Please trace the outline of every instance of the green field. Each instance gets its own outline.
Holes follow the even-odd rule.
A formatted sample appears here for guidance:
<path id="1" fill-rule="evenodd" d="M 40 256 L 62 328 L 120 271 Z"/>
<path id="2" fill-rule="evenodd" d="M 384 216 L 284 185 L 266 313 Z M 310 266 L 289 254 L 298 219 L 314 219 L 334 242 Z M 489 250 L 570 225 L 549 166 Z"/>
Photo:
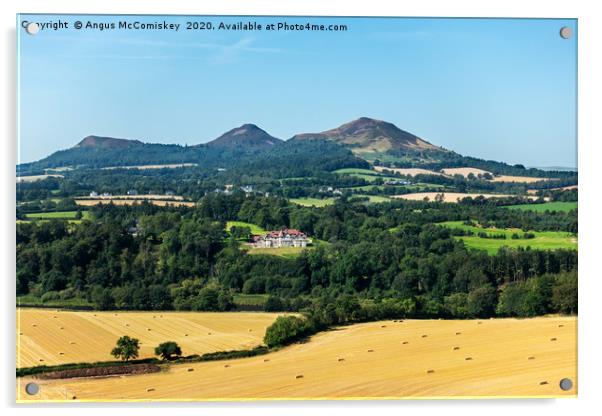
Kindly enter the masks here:
<path id="1" fill-rule="evenodd" d="M 470 248 L 485 250 L 490 254 L 495 254 L 502 247 L 515 248 L 524 247 L 522 248 L 530 247 L 534 249 L 548 250 L 561 249 L 577 249 L 577 236 L 566 232 L 559 232 L 547 231 L 543 232 L 535 231 L 528 231 L 536 236 L 531 239 L 511 239 L 512 234 L 516 233 L 522 236 L 524 231 L 516 229 L 507 229 L 485 228 L 464 225 L 461 221 L 449 221 L 438 224 L 451 228 L 457 228 L 465 230 L 469 230 L 475 233 L 484 232 L 489 235 L 496 234 L 502 234 L 506 235 L 506 239 L 497 239 L 483 238 L 476 236 L 457 236 L 456 238 L 464 241 L 465 245 Z"/>
<path id="2" fill-rule="evenodd" d="M 335 198 L 330 197 L 330 198 L 321 199 L 315 198 L 292 198 L 288 200 L 291 202 L 303 206 L 307 206 L 322 207 L 333 204 L 335 202 Z"/>
<path id="3" fill-rule="evenodd" d="M 64 211 L 62 212 L 49 212 L 35 213 L 25 214 L 25 218 L 30 219 L 75 219 L 76 217 L 77 211 Z M 90 213 L 86 211 L 82 211 L 82 219 L 89 219 Z"/>
<path id="4" fill-rule="evenodd" d="M 251 234 L 256 235 L 264 234 L 267 232 L 263 228 L 257 225 L 250 223 L 239 221 L 227 221 L 226 225 L 226 229 L 229 233 L 230 229 L 234 226 L 239 227 L 246 227 L 250 228 L 251 232 Z"/>
<path id="5" fill-rule="evenodd" d="M 558 202 L 548 202 L 540 204 L 528 204 L 512 205 L 505 207 L 511 209 L 515 209 L 527 211 L 543 212 L 548 211 L 558 211 L 567 212 L 578 208 L 578 202 Z"/>
<path id="6" fill-rule="evenodd" d="M 287 258 L 293 258 L 299 255 L 302 251 L 306 249 L 310 249 L 312 247 L 305 247 L 307 248 L 299 247 L 289 247 L 267 248 L 261 248 L 254 247 L 248 250 L 248 255 L 270 255 L 282 257 Z"/>
<path id="7" fill-rule="evenodd" d="M 373 176 L 379 175 L 379 173 L 373 170 L 357 168 L 342 168 L 344 169 L 339 169 L 332 172 L 332 173 L 341 174 L 358 174 L 371 175 L 375 175 Z"/>
<path id="8" fill-rule="evenodd" d="M 375 203 L 390 202 L 391 200 L 389 197 L 376 195 L 363 195 L 369 198 L 369 202 L 371 203 Z"/>

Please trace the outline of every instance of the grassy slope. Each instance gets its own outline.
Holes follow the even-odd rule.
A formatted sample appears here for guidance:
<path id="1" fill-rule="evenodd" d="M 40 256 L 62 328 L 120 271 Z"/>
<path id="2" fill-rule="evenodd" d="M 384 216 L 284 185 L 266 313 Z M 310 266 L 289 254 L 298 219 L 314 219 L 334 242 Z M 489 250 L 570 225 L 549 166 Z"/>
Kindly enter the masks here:
<path id="1" fill-rule="evenodd" d="M 507 206 L 507 208 L 528 211 L 542 212 L 549 211 L 560 211 L 567 212 L 578 208 L 578 202 L 547 202 L 540 204 L 527 204 L 513 205 Z"/>
<path id="2" fill-rule="evenodd" d="M 290 201 L 296 204 L 304 206 L 309 206 L 322 207 L 333 204 L 335 202 L 335 198 L 327 198 L 323 199 L 311 198 L 291 198 Z"/>
<path id="3" fill-rule="evenodd" d="M 486 250 L 490 254 L 494 254 L 502 247 L 516 248 L 521 247 L 525 248 L 530 247 L 534 249 L 550 250 L 557 249 L 577 249 L 577 237 L 567 232 L 556 232 L 548 231 L 544 232 L 534 231 L 529 231 L 535 235 L 534 239 L 510 239 L 513 233 L 523 234 L 523 231 L 515 229 L 505 229 L 483 228 L 464 225 L 461 221 L 449 221 L 439 224 L 452 228 L 458 228 L 471 231 L 475 233 L 484 232 L 488 234 L 505 234 L 507 239 L 487 239 L 476 236 L 460 236 L 455 238 L 462 239 L 467 247 Z"/>
<path id="4" fill-rule="evenodd" d="M 33 213 L 27 214 L 24 216 L 28 219 L 75 219 L 77 211 L 65 211 L 61 212 L 49 212 Z M 82 211 L 82 219 L 86 219 L 90 217 L 90 213 L 86 211 Z"/>
<path id="5" fill-rule="evenodd" d="M 233 226 L 240 227 L 246 227 L 250 228 L 251 232 L 251 234 L 257 235 L 266 233 L 266 230 L 265 230 L 261 227 L 255 224 L 239 221 L 227 221 L 226 228 L 227 231 L 231 231 L 230 230 Z"/>

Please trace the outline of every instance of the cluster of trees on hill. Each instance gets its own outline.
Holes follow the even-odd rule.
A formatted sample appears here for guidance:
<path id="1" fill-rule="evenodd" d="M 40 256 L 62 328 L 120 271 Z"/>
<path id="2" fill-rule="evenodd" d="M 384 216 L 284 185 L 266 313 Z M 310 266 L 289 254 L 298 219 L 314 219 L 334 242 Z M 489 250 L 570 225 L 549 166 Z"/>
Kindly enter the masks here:
<path id="1" fill-rule="evenodd" d="M 332 300 L 344 295 L 352 295 L 363 301 L 382 302 L 387 299 L 406 302 L 399 307 L 407 308 L 414 302 L 415 313 L 438 317 L 453 312 L 453 316 L 471 316 L 529 314 L 533 311 L 573 311 L 577 305 L 563 306 L 552 300 L 571 290 L 560 277 L 577 270 L 577 252 L 572 250 L 501 250 L 495 255 L 467 250 L 461 241 L 454 240 L 450 229 L 434 224 L 441 221 L 474 219 L 482 224 L 538 230 L 551 229 L 569 231 L 576 225 L 576 212 L 548 214 L 511 210 L 490 206 L 480 207 L 446 204 L 435 208 L 424 203 L 397 202 L 389 204 L 369 205 L 339 203 L 322 209 L 299 207 L 277 198 L 213 195 L 203 198 L 198 208 L 161 208 L 146 204 L 139 206 L 98 206 L 91 211 L 91 219 L 78 224 L 55 221 L 17 224 L 17 295 L 31 294 L 49 299 L 86 298 L 100 309 L 132 309 L 229 310 L 234 307 L 233 293 L 269 294 L 272 298 L 267 308 L 291 308 L 297 310 L 310 307 L 315 299 Z M 249 221 L 268 229 L 284 227 L 296 228 L 326 242 L 293 258 L 246 254 L 240 242 L 224 230 L 227 220 Z M 533 291 L 538 278 L 550 289 L 537 294 L 545 303 L 545 309 L 516 307 L 529 300 L 516 301 L 513 294 Z M 490 301 L 482 314 L 473 306 L 482 299 Z M 363 304 L 368 317 L 373 309 Z M 129 231 L 134 224 L 138 230 L 135 234 Z M 504 299 L 503 307 L 498 308 L 499 299 Z"/>
<path id="2" fill-rule="evenodd" d="M 367 162 L 354 156 L 349 149 L 330 142 L 322 141 L 290 141 L 278 144 L 266 149 L 243 149 L 221 148 L 202 145 L 192 146 L 153 144 L 140 144 L 131 149 L 78 147 L 56 152 L 50 156 L 37 162 L 19 165 L 17 170 L 19 175 L 37 174 L 42 173 L 44 169 L 68 166 L 92 169 L 107 167 L 163 164 L 196 163 L 203 169 L 215 169 L 220 168 L 235 169 L 244 174 L 249 172 L 260 173 L 270 171 L 274 177 L 310 176 L 315 170 L 330 171 L 345 167 L 369 167 Z"/>

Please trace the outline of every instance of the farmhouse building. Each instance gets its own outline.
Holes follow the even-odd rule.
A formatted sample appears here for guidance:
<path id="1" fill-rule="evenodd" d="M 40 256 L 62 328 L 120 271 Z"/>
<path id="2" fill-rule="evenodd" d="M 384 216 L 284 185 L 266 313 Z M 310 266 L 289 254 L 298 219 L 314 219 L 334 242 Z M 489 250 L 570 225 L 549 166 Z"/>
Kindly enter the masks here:
<path id="1" fill-rule="evenodd" d="M 290 229 L 284 228 L 278 231 L 271 231 L 264 235 L 256 236 L 253 237 L 253 243 L 256 247 L 265 248 L 292 247 L 305 247 L 311 243 L 311 239 L 308 238 L 305 233 L 295 229 Z"/>

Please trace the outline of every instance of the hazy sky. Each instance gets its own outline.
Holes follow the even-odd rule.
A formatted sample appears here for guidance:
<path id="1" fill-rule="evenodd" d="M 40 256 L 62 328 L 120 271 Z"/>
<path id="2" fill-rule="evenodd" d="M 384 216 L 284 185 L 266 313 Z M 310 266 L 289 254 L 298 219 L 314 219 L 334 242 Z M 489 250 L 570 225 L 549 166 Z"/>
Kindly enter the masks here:
<path id="1" fill-rule="evenodd" d="M 144 17 L 20 15 L 18 19 L 39 22 L 69 22 L 69 29 L 44 29 L 34 36 L 26 34 L 18 20 L 20 162 L 35 161 L 57 150 L 71 147 L 87 135 L 133 138 L 149 142 L 194 144 L 206 142 L 243 123 L 254 123 L 276 137 L 286 139 L 298 133 L 324 131 L 361 116 L 386 120 L 431 142 L 466 155 L 534 166 L 576 166 L 576 20 L 559 20 L 367 18 L 298 18 Z M 349 26 L 345 32 L 185 30 L 187 20 L 217 24 L 254 21 L 264 25 L 277 22 L 340 24 Z M 161 30 L 75 30 L 74 21 L 116 23 L 125 21 L 180 23 L 179 31 Z M 565 41 L 558 33 L 564 25 L 573 29 L 573 37 Z"/>

